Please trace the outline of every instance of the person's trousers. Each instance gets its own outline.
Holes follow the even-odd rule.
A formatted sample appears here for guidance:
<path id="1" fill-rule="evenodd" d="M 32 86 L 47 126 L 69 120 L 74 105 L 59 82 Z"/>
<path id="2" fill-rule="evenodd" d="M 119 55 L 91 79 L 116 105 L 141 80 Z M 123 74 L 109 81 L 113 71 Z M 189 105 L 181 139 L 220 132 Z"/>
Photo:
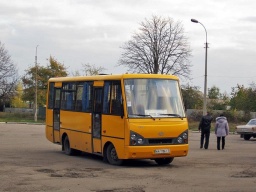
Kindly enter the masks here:
<path id="1" fill-rule="evenodd" d="M 202 148 L 204 144 L 204 149 L 205 148 L 206 149 L 208 149 L 209 143 L 210 131 L 206 131 L 202 130 L 201 133 L 201 134 L 200 148 Z M 205 139 L 205 143 L 204 143 L 204 139 Z"/>
<path id="2" fill-rule="evenodd" d="M 221 136 L 223 137 L 217 137 L 217 149 L 220 150 L 220 143 L 222 139 L 222 149 L 226 148 L 225 147 L 225 136 Z"/>

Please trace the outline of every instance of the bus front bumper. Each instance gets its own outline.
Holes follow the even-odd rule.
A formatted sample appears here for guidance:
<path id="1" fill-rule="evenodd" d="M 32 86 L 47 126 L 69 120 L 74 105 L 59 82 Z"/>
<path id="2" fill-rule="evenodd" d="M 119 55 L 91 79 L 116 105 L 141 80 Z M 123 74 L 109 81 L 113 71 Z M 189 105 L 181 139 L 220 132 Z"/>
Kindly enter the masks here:
<path id="1" fill-rule="evenodd" d="M 189 145 L 188 144 L 184 144 L 182 145 L 172 145 L 150 146 L 127 146 L 125 149 L 124 159 L 152 159 L 159 158 L 178 157 L 187 156 L 188 152 Z"/>

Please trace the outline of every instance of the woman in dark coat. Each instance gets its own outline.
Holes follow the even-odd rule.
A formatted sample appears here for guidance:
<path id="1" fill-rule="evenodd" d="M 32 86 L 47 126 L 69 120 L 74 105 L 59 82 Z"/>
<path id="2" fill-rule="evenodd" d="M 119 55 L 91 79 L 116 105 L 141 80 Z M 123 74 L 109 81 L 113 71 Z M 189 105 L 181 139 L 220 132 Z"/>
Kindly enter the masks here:
<path id="1" fill-rule="evenodd" d="M 217 137 L 217 149 L 220 150 L 220 142 L 222 139 L 222 151 L 225 147 L 225 138 L 229 133 L 229 127 L 227 119 L 222 113 L 219 118 L 218 116 L 216 119 L 215 129 L 215 133 Z"/>

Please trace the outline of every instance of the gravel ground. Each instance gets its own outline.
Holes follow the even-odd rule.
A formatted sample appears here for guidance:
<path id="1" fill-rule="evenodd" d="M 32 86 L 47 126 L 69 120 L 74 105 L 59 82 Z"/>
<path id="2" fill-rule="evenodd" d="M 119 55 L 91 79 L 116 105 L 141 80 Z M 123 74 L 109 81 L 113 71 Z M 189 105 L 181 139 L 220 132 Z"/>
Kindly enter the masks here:
<path id="1" fill-rule="evenodd" d="M 216 151 L 216 136 L 212 133 L 210 137 L 210 145 L 208 150 L 203 149 L 199 149 L 200 132 L 190 132 L 189 137 L 190 150 L 187 157 L 175 158 L 171 165 L 163 166 L 158 166 L 154 161 L 146 160 L 127 161 L 123 166 L 114 166 L 104 163 L 101 157 L 85 154 L 78 156 L 67 156 L 62 152 L 60 146 L 51 143 L 45 138 L 44 125 L 12 124 L 0 123 L 0 191 L 16 192 L 33 191 L 69 191 L 100 192 L 154 192 L 158 191 L 165 192 L 171 191 L 180 192 L 188 191 L 203 192 L 207 191 L 234 192 L 250 192 L 255 191 L 256 179 L 256 139 L 252 139 L 248 141 L 243 140 L 239 135 L 229 135 L 226 139 L 226 146 L 225 150 Z"/>

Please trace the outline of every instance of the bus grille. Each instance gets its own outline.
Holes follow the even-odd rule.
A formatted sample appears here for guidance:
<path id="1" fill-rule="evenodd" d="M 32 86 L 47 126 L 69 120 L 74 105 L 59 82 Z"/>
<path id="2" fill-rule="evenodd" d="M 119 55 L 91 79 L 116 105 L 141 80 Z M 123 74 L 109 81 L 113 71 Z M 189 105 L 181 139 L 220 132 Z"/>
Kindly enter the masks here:
<path id="1" fill-rule="evenodd" d="M 166 138 L 164 139 L 148 139 L 149 144 L 151 145 L 156 144 L 160 145 L 165 144 L 172 144 L 172 142 L 173 142 L 171 138 Z"/>

